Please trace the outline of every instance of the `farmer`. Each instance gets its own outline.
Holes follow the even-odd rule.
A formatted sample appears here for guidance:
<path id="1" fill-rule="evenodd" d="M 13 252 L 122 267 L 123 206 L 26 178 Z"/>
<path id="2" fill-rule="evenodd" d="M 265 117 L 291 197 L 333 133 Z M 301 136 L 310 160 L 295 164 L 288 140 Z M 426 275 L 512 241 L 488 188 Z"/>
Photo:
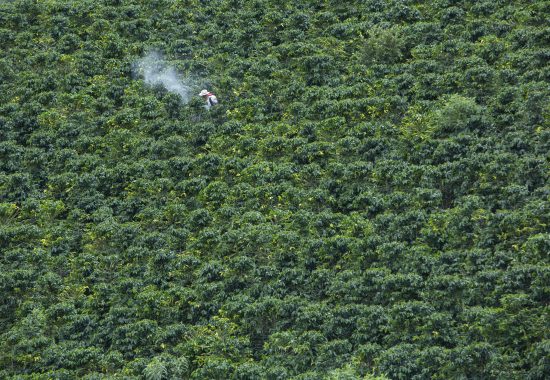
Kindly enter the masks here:
<path id="1" fill-rule="evenodd" d="M 207 105 L 207 108 L 209 108 L 217 104 L 218 104 L 218 102 L 217 98 L 214 94 L 210 92 L 205 89 L 203 89 L 199 94 L 199 96 L 203 97 Z"/>

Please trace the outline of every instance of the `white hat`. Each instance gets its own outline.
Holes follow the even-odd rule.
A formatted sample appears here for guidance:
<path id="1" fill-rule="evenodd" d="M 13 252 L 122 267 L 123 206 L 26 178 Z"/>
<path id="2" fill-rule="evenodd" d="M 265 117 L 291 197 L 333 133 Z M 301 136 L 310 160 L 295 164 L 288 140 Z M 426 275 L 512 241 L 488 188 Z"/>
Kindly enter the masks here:
<path id="1" fill-rule="evenodd" d="M 208 91 L 205 89 L 203 89 L 199 94 L 199 96 L 204 96 L 208 95 Z"/>

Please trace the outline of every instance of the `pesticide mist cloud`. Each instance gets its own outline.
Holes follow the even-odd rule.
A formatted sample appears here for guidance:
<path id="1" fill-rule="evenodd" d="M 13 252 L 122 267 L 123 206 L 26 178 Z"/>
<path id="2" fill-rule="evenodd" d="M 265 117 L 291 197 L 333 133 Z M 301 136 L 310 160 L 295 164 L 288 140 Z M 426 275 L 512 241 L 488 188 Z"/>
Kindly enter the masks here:
<path id="1" fill-rule="evenodd" d="M 138 74 L 143 76 L 145 83 L 153 86 L 157 85 L 161 85 L 168 91 L 179 95 L 184 103 L 189 102 L 190 92 L 190 88 L 185 78 L 180 78 L 175 69 L 167 64 L 160 53 L 154 51 L 149 53 L 138 61 L 135 68 Z"/>

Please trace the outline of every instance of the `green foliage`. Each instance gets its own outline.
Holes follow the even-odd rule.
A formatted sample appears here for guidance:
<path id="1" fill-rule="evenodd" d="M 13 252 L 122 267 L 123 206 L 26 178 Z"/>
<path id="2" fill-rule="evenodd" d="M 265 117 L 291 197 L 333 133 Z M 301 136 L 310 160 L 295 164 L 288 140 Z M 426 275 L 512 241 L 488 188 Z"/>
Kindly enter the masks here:
<path id="1" fill-rule="evenodd" d="M 475 100 L 458 95 L 452 94 L 435 113 L 434 117 L 437 130 L 446 133 L 458 132 L 469 129 L 473 129 L 481 127 L 483 124 L 483 112 L 482 107 L 476 104 Z"/>
<path id="2" fill-rule="evenodd" d="M 381 64 L 391 64 L 399 62 L 403 58 L 406 45 L 403 34 L 403 30 L 399 25 L 394 25 L 390 28 L 385 29 L 377 25 L 368 30 L 368 34 L 363 51 L 365 62 Z"/>
<path id="3" fill-rule="evenodd" d="M 166 366 L 162 361 L 155 357 L 144 369 L 145 380 L 161 380 L 166 377 L 167 371 Z"/>
<path id="4" fill-rule="evenodd" d="M 550 372 L 548 326 L 550 226 L 549 171 L 548 4 L 543 1 L 325 1 L 157 0 L 57 1 L 16 0 L 0 2 L 0 362 L 0 379 L 546 379 Z M 192 85 L 189 103 L 160 86 L 149 86 L 133 70 L 136 60 L 155 49 Z M 208 111 L 196 93 L 206 86 L 217 94 L 221 104 Z"/>

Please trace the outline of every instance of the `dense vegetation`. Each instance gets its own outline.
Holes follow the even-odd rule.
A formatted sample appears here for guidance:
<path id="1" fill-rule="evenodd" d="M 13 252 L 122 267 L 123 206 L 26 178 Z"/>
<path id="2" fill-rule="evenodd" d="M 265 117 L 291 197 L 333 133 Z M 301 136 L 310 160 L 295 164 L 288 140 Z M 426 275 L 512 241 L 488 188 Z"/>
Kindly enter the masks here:
<path id="1" fill-rule="evenodd" d="M 321 379 L 543 379 L 550 374 L 549 306 L 550 292 L 549 114 L 550 2 L 520 0 L 381 0 L 343 1 L 201 0 L 97 1 L 16 0 L 0 2 L 0 379 Z M 133 63 L 152 49 L 159 50 L 182 75 L 215 92 L 222 103 L 208 112 L 198 96 L 186 105 L 161 87 L 148 86 L 132 72 Z"/>

